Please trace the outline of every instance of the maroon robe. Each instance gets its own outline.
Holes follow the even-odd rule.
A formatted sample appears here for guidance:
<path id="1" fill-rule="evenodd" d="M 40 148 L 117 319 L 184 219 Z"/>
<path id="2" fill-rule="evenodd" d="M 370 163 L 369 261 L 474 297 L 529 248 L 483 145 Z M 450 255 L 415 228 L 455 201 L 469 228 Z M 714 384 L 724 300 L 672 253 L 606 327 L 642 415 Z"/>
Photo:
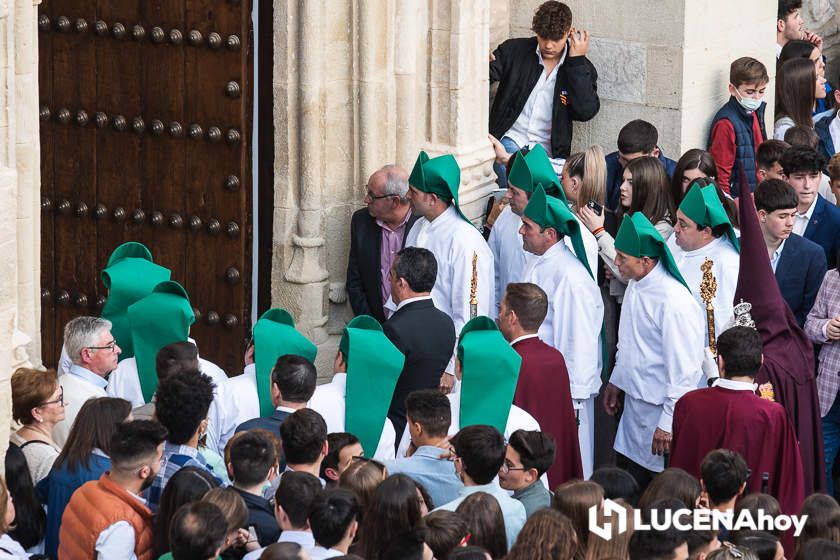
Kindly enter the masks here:
<path id="1" fill-rule="evenodd" d="M 738 452 L 745 460 L 751 473 L 746 494 L 761 491 L 763 473 L 769 473 L 768 492 L 778 499 L 783 513 L 790 515 L 797 514 L 805 497 L 803 483 L 803 469 L 795 432 L 785 409 L 777 403 L 766 400 L 749 391 L 712 387 L 689 392 L 679 399 L 675 407 L 673 425 L 673 437 L 669 466 L 683 469 L 699 479 L 701 462 L 709 451 L 723 448 Z"/>
<path id="2" fill-rule="evenodd" d="M 519 376 L 513 402 L 517 406 L 529 412 L 538 422 L 542 431 L 550 434 L 556 442 L 556 454 L 554 463 L 547 473 L 550 489 L 572 479 L 582 479 L 583 473 L 577 429 L 576 415 L 573 408 L 568 373 L 563 355 L 557 350 L 535 336 L 515 343 L 513 347 L 522 358 Z"/>
<path id="3" fill-rule="evenodd" d="M 751 315 L 761 336 L 763 346 L 764 362 L 758 372 L 755 381 L 760 385 L 771 382 L 776 401 L 788 412 L 798 438 L 804 477 L 803 482 L 806 495 L 825 490 L 825 471 L 820 411 L 816 387 L 814 354 L 811 343 L 795 319 L 792 312 L 783 299 L 771 267 L 765 243 L 758 221 L 754 202 L 751 195 L 740 198 L 739 214 L 741 229 L 740 271 L 734 301 L 737 306 L 741 299 L 752 304 Z"/>

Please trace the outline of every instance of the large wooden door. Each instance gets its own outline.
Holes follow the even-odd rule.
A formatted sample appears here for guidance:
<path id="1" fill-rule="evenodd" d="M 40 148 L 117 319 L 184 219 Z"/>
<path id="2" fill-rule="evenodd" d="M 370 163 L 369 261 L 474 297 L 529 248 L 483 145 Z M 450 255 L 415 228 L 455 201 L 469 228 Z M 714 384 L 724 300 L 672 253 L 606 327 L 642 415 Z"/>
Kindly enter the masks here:
<path id="1" fill-rule="evenodd" d="M 198 318 L 191 331 L 202 354 L 232 374 L 241 370 L 244 335 L 250 327 L 251 267 L 251 44 L 249 0 L 43 0 L 39 9 L 42 208 L 42 321 L 44 362 L 54 367 L 61 349 L 63 325 L 75 315 L 99 313 L 107 297 L 99 275 L 113 249 L 125 241 L 139 241 L 149 246 L 156 261 L 172 270 L 172 278 L 185 286 Z"/>

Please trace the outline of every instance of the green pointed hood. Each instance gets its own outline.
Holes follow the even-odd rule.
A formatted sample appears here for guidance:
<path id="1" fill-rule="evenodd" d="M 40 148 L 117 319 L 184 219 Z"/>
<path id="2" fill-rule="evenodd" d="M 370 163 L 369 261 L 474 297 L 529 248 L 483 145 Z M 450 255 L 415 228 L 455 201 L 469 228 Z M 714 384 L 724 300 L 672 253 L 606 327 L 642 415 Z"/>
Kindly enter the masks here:
<path id="1" fill-rule="evenodd" d="M 736 250 L 740 253 L 740 245 L 734 229 L 718 196 L 714 185 L 709 185 L 701 188 L 696 181 L 688 191 L 679 207 L 680 211 L 697 224 L 698 228 L 713 227 L 721 225 L 727 225 L 727 236 Z"/>
<path id="2" fill-rule="evenodd" d="M 121 349 L 120 360 L 134 356 L 134 352 L 130 322 L 128 321 L 127 310 L 129 306 L 151 293 L 157 284 L 170 279 L 171 273 L 169 269 L 155 264 L 148 248 L 138 242 L 127 242 L 116 248 L 111 255 L 105 268 L 101 273 L 101 279 L 108 292 L 107 299 L 101 313 L 101 317 L 112 322 L 111 332 Z"/>
<path id="3" fill-rule="evenodd" d="M 416 161 L 408 180 L 410 185 L 423 192 L 437 195 L 442 200 L 451 204 L 462 218 L 472 225 L 471 221 L 466 217 L 460 209 L 458 195 L 460 180 L 460 169 L 456 160 L 451 154 L 446 154 L 430 159 L 425 151 L 421 151 Z"/>
<path id="4" fill-rule="evenodd" d="M 519 152 L 515 157 L 508 180 L 510 184 L 529 193 L 534 193 L 539 184 L 547 191 L 553 186 L 558 193 L 557 197 L 565 203 L 567 202 L 561 183 L 544 148 L 539 143 L 526 153 Z"/>
<path id="5" fill-rule="evenodd" d="M 555 229 L 560 235 L 569 236 L 576 256 L 590 274 L 592 276 L 580 231 L 580 224 L 564 202 L 556 198 L 547 196 L 542 184 L 538 184 L 524 211 L 524 216 L 533 221 L 542 228 L 549 227 Z"/>
<path id="6" fill-rule="evenodd" d="M 615 249 L 629 255 L 636 257 L 658 257 L 668 272 L 690 290 L 678 269 L 672 255 L 667 247 L 665 242 L 659 233 L 647 218 L 640 211 L 630 215 L 625 215 L 615 238 Z"/>
<path id="7" fill-rule="evenodd" d="M 339 348 L 344 355 L 347 366 L 347 377 L 345 407 L 345 431 L 358 436 L 367 457 L 372 457 L 377 449 L 396 385 L 404 365 L 404 356 L 385 335 L 379 322 L 371 316 L 361 315 L 351 320 L 344 329 Z"/>
<path id="8" fill-rule="evenodd" d="M 291 315 L 287 310 L 279 308 L 272 308 L 263 313 L 253 328 L 254 354 L 255 361 L 257 390 L 260 407 L 260 417 L 271 416 L 275 410 L 271 398 L 271 372 L 278 359 L 282 356 L 291 354 L 301 356 L 314 363 L 317 353 L 317 347 L 303 335 L 295 329 L 295 324 Z"/>
<path id="9" fill-rule="evenodd" d="M 131 326 L 138 375 L 145 402 L 149 403 L 157 388 L 156 355 L 162 347 L 173 342 L 182 342 L 187 340 L 190 326 L 195 320 L 193 310 L 186 292 L 181 285 L 173 281 L 164 281 L 155 286 L 150 294 L 130 306 L 127 313 Z"/>
<path id="10" fill-rule="evenodd" d="M 518 379 L 521 358 L 505 339 L 493 320 L 485 316 L 478 316 L 467 322 L 461 330 L 457 350 L 462 372 L 460 406 L 460 428 L 478 424 L 491 425 L 504 434 Z"/>

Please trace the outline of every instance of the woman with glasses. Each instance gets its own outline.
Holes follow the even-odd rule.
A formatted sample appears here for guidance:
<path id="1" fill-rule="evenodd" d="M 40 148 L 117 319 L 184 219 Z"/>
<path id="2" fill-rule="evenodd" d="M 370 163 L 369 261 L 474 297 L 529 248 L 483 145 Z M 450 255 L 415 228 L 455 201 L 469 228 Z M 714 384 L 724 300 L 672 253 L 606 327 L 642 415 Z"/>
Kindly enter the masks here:
<path id="1" fill-rule="evenodd" d="M 59 384 L 55 370 L 42 371 L 26 368 L 19 368 L 12 376 L 11 382 L 12 390 L 12 411 L 14 420 L 22 424 L 21 428 L 11 435 L 10 442 L 20 447 L 26 459 L 33 481 L 36 485 L 47 476 L 61 450 L 60 446 L 53 440 L 53 430 L 56 424 L 65 419 L 63 389 Z"/>

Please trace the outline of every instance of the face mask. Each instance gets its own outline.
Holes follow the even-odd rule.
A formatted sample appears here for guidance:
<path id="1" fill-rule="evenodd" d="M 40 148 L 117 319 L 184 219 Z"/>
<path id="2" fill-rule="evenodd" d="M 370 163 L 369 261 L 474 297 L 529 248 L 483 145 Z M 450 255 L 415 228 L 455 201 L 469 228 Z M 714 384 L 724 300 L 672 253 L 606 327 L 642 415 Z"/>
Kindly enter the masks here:
<path id="1" fill-rule="evenodd" d="M 735 88 L 736 98 L 741 106 L 746 110 L 750 112 L 756 111 L 760 107 L 763 102 L 763 98 L 758 99 L 748 98 L 742 98 L 738 92 L 737 88 Z"/>

